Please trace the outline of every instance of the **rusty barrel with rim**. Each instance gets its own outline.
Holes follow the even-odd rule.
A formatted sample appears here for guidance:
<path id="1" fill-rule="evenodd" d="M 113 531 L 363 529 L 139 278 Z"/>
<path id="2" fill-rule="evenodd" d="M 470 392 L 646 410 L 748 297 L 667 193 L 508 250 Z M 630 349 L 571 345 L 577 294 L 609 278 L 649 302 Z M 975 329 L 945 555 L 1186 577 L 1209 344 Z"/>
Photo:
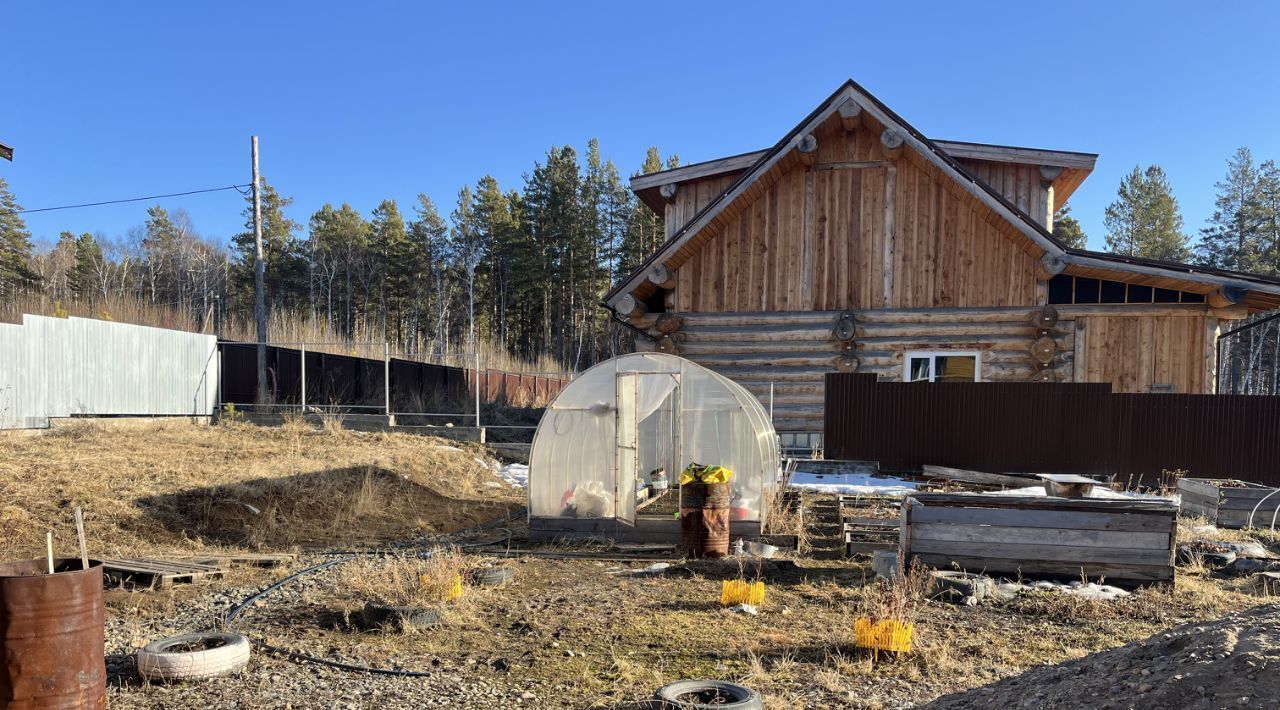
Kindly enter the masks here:
<path id="1" fill-rule="evenodd" d="M 683 545 L 691 557 L 726 557 L 729 551 L 730 523 L 730 507 L 732 496 L 731 482 L 705 483 L 697 481 L 680 485 L 681 505 L 680 513 Z"/>
<path id="2" fill-rule="evenodd" d="M 0 563 L 0 661 L 0 709 L 57 708 L 96 709 L 105 707 L 106 674 L 104 652 L 103 568 L 100 561 L 91 560 L 88 569 L 82 569 L 81 559 L 55 559 L 55 574 L 48 574 L 46 559 Z"/>

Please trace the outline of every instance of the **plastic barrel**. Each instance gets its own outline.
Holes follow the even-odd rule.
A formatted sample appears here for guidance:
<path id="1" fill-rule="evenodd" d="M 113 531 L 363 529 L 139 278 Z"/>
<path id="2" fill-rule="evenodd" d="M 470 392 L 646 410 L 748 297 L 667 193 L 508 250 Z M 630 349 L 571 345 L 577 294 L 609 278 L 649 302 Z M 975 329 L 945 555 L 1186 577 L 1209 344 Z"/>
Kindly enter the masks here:
<path id="1" fill-rule="evenodd" d="M 15 710 L 31 708 L 105 708 L 104 615 L 102 562 L 91 560 L 89 569 L 82 569 L 80 559 L 55 559 L 55 574 L 48 574 L 45 559 L 0 564 L 0 673 L 0 707 Z"/>

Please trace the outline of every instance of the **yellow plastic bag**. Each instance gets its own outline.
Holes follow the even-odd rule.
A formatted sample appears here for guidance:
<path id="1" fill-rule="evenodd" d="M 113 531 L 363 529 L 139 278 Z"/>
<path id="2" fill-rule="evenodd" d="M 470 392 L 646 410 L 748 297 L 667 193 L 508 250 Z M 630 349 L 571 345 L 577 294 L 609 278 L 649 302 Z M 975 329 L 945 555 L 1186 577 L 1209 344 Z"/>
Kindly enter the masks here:
<path id="1" fill-rule="evenodd" d="M 732 471 L 726 467 L 715 465 L 703 465 L 692 463 L 681 472 L 680 484 L 685 485 L 695 482 L 700 482 L 705 484 L 722 483 L 728 482 L 732 476 Z"/>
<path id="2" fill-rule="evenodd" d="M 892 620 L 885 620 L 874 622 L 864 617 L 855 618 L 854 630 L 856 646 L 877 651 L 889 651 L 897 653 L 907 653 L 912 649 L 913 624 L 905 624 Z"/>
<path id="3" fill-rule="evenodd" d="M 758 581 L 754 583 L 748 583 L 742 580 L 724 580 L 722 584 L 722 592 L 720 602 L 722 606 L 733 606 L 739 604 L 747 604 L 755 606 L 763 605 L 765 598 L 765 585 L 763 581 Z"/>

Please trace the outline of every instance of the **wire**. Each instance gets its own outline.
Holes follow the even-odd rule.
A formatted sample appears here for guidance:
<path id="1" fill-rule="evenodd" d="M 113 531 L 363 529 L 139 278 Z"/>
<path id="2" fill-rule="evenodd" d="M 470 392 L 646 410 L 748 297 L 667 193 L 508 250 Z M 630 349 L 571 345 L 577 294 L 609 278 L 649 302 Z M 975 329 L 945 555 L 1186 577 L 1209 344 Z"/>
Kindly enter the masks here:
<path id="1" fill-rule="evenodd" d="M 231 185 L 220 187 L 158 195 L 69 205 L 41 208 L 5 211 L 0 212 L 0 215 L 26 214 L 89 207 L 135 202 L 164 198 L 184 196 L 230 190 L 235 190 L 241 194 L 246 194 L 240 190 L 251 185 Z"/>

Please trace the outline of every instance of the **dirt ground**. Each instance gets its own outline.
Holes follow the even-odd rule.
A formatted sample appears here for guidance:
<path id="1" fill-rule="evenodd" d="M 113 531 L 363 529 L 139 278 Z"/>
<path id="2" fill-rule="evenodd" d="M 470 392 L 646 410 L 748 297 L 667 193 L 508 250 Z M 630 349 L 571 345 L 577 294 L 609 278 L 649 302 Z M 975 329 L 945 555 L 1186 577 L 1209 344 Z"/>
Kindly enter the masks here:
<path id="1" fill-rule="evenodd" d="M 133 668 L 132 653 L 148 639 L 221 626 L 227 609 L 285 575 L 334 558 L 322 550 L 388 548 L 396 555 L 413 555 L 445 540 L 439 536 L 507 513 L 522 493 L 501 487 L 480 452 L 426 437 L 235 427 L 160 427 L 127 432 L 100 430 L 0 440 L 0 543 L 8 556 L 33 556 L 46 519 L 61 525 L 70 499 L 89 513 L 92 549 L 188 552 L 212 547 L 293 551 L 300 556 L 284 569 L 235 571 L 229 578 L 162 591 L 117 589 L 107 592 L 110 701 L 117 707 L 497 707 L 640 707 L 659 685 L 682 678 L 711 677 L 740 681 L 762 692 L 768 707 L 910 708 L 948 696 L 946 707 L 1102 707 L 1095 696 L 1050 705 L 1034 693 L 994 695 L 996 703 L 961 701 L 962 693 L 1016 688 L 1018 677 L 1095 654 L 1160 635 L 1178 624 L 1204 623 L 1269 601 L 1244 585 L 1212 578 L 1203 568 L 1179 574 L 1175 589 L 1145 589 L 1126 599 L 1102 603 L 1045 593 L 975 608 L 927 601 L 919 608 L 913 651 L 900 657 L 871 655 L 853 646 L 853 620 L 872 592 L 868 566 L 835 555 L 829 501 L 806 495 L 811 554 L 756 566 L 732 562 L 689 562 L 666 556 L 630 560 L 561 558 L 566 554 L 631 555 L 602 547 L 542 548 L 560 557 L 504 557 L 494 550 L 530 548 L 517 521 L 448 540 L 454 543 L 501 542 L 484 555 L 467 554 L 473 565 L 506 565 L 515 571 L 514 581 L 500 587 L 468 587 L 463 599 L 445 604 L 442 626 L 412 633 L 358 624 L 361 601 L 343 581 L 345 562 L 301 578 L 264 597 L 231 625 L 259 642 L 332 661 L 426 673 L 412 678 L 337 670 L 258 649 L 241 677 L 171 685 L 144 683 Z M 758 616 L 727 611 L 719 603 L 722 580 L 763 579 L 768 594 Z M 1256 693 L 1230 707 L 1274 707 Z M 672 565 L 662 574 L 639 573 L 659 559 Z M 413 506 L 395 501 L 413 495 Z"/>

